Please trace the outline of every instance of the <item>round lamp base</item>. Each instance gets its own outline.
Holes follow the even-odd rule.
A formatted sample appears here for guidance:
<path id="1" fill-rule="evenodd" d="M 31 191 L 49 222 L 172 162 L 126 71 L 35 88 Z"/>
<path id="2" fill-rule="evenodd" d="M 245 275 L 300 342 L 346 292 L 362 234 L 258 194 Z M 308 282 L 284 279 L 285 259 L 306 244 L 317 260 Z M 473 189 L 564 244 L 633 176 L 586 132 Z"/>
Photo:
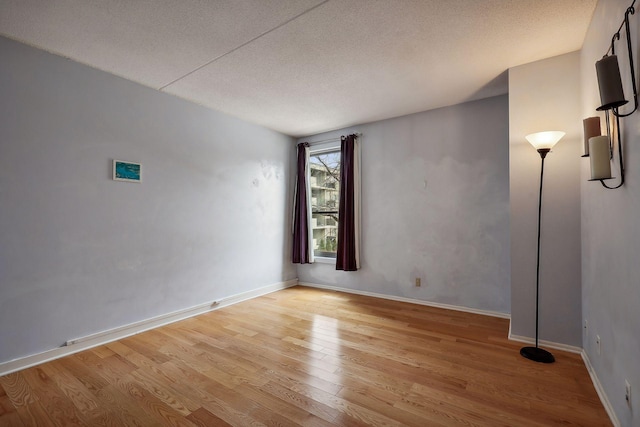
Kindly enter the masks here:
<path id="1" fill-rule="evenodd" d="M 551 363 L 555 362 L 554 356 L 549 352 L 543 349 L 536 347 L 524 347 L 520 349 L 520 354 L 524 357 L 531 360 L 542 363 Z"/>

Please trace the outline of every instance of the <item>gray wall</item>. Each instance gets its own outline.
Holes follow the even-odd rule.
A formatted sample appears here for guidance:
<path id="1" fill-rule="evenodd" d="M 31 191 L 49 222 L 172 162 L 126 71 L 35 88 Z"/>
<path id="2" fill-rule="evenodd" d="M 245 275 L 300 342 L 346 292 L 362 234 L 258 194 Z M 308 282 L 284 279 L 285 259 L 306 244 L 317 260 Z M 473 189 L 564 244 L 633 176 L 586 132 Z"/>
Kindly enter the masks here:
<path id="1" fill-rule="evenodd" d="M 508 132 L 508 100 L 506 95 L 367 124 L 301 139 L 310 141 L 321 140 L 354 132 L 362 132 L 362 232 L 361 269 L 357 272 L 338 272 L 333 265 L 317 263 L 297 267 L 300 281 L 505 313 L 510 311 Z M 422 286 L 418 289 L 414 285 L 415 277 L 422 277 Z"/>
<path id="2" fill-rule="evenodd" d="M 288 182 L 291 138 L 0 37 L 0 363 L 60 346 L 65 341 L 297 277 L 289 261 Z M 111 162 L 113 158 L 143 163 L 143 182 L 139 184 L 111 181 Z"/>
<path id="3" fill-rule="evenodd" d="M 623 120 L 622 134 L 624 139 L 626 182 L 622 189 L 606 190 L 597 182 L 589 182 L 589 162 L 585 159 L 582 164 L 581 182 L 582 218 L 582 289 L 583 318 L 589 322 L 583 337 L 583 346 L 622 426 L 640 426 L 640 159 L 640 111 L 629 117 Z M 585 40 L 581 57 L 583 117 L 593 116 L 600 102 L 594 64 L 608 49 L 612 36 L 619 26 L 630 3 L 625 0 L 608 0 L 599 2 Z M 633 100 L 625 44 L 619 41 L 616 45 L 625 86 L 626 99 Z M 636 6 L 636 14 L 630 16 L 636 74 L 640 71 L 638 67 L 640 14 Z M 632 386 L 632 409 L 627 405 L 624 398 L 624 382 L 626 378 Z M 596 351 L 595 335 L 601 336 L 601 354 Z M 618 162 L 612 168 L 613 175 L 620 177 Z M 628 106 L 621 111 L 630 111 Z M 610 183 L 616 185 L 618 179 Z"/>
<path id="4" fill-rule="evenodd" d="M 537 228 L 541 157 L 526 140 L 524 135 L 545 130 L 560 130 L 566 133 L 545 160 L 542 212 L 541 216 L 539 334 L 540 339 L 581 348 L 580 189 L 580 170 L 582 138 L 582 123 L 580 115 L 580 54 L 575 52 L 509 69 L 510 194 L 511 210 L 511 336 L 535 338 Z"/>

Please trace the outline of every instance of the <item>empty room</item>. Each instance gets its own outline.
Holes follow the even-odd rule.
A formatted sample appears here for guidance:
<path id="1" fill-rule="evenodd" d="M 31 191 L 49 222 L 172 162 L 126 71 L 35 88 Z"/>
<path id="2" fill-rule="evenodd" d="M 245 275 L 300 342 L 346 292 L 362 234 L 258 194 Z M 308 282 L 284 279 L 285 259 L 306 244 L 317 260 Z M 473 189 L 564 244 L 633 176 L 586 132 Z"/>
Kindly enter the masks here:
<path id="1" fill-rule="evenodd" d="M 419 426 L 640 426 L 640 113 L 638 109 L 640 18 L 634 0 L 242 0 L 219 1 L 0 0 L 0 426 Z"/>

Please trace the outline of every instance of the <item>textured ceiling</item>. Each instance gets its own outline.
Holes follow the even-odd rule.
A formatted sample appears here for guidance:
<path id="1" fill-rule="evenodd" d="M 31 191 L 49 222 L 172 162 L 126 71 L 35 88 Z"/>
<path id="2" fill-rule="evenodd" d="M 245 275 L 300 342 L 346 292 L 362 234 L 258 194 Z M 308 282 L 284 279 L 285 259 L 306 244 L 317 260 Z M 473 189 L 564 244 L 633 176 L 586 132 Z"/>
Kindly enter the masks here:
<path id="1" fill-rule="evenodd" d="M 186 99 L 293 136 L 301 136 L 507 93 L 507 68 L 581 49 L 597 0 L 168 0 L 0 0 L 0 34 Z"/>

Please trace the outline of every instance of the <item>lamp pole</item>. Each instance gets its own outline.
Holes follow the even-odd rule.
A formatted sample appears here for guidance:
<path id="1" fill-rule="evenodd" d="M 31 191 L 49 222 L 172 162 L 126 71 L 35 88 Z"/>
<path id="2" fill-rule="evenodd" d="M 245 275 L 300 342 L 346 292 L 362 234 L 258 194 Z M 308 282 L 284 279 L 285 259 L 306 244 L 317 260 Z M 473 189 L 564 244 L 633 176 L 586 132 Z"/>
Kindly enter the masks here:
<path id="1" fill-rule="evenodd" d="M 536 281 L 536 307 L 535 330 L 535 347 L 524 347 L 520 350 L 520 354 L 524 357 L 537 362 L 546 363 L 553 363 L 555 360 L 554 356 L 549 352 L 543 349 L 539 348 L 538 344 L 539 336 L 539 287 L 540 265 L 540 248 L 541 226 L 541 216 L 542 198 L 544 167 L 545 156 L 550 152 L 550 148 L 538 148 L 537 150 L 541 158 L 540 186 L 539 191 L 538 218 L 537 245 Z"/>

